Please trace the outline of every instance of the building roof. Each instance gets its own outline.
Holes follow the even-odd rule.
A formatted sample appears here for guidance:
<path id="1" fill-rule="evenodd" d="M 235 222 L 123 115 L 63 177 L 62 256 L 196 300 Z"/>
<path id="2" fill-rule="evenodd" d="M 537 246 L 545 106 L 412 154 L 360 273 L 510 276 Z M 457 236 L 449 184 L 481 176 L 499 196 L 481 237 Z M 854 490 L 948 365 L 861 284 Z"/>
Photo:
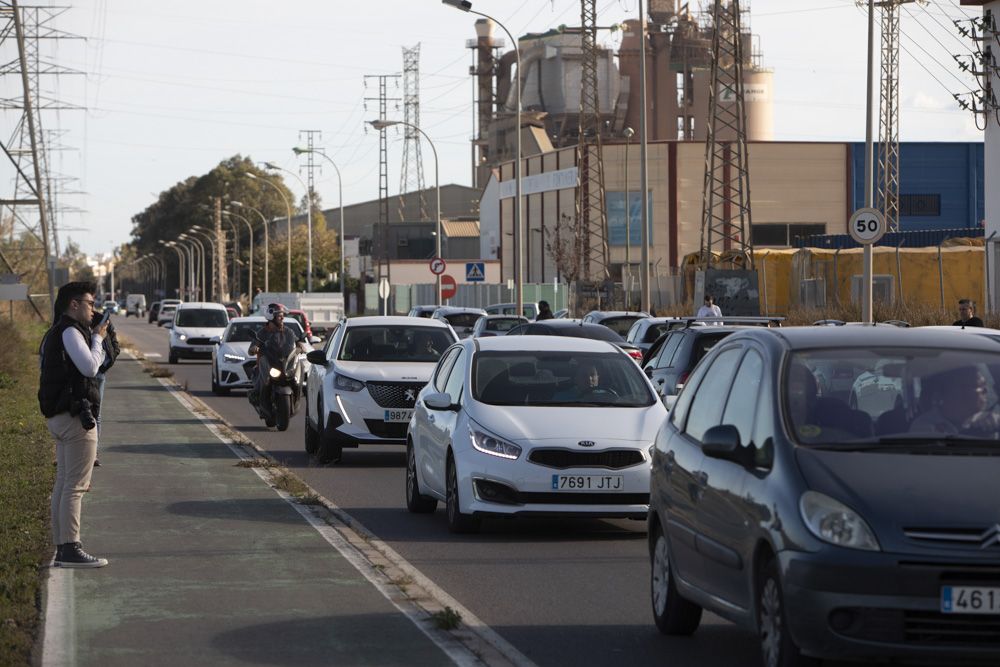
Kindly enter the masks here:
<path id="1" fill-rule="evenodd" d="M 462 221 L 442 220 L 442 224 L 446 237 L 451 238 L 478 238 L 480 235 L 480 227 L 478 221 Z"/>

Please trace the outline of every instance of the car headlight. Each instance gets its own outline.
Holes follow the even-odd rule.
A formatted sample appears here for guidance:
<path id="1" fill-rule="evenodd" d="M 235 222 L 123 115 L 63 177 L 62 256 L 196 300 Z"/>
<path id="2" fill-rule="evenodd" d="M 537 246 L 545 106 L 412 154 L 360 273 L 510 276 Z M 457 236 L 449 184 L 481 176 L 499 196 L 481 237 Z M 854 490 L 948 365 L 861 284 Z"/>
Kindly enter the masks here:
<path id="1" fill-rule="evenodd" d="M 269 370 L 269 376 L 272 378 L 277 378 L 281 377 L 282 373 L 282 371 L 277 368 L 273 367 L 272 366 Z"/>
<path id="2" fill-rule="evenodd" d="M 364 383 L 360 381 L 338 373 L 335 376 L 334 385 L 336 389 L 345 391 L 356 392 L 364 389 L 365 385 Z"/>
<path id="3" fill-rule="evenodd" d="M 181 341 L 185 341 L 187 338 L 186 334 L 179 332 L 176 333 L 178 339 Z"/>
<path id="4" fill-rule="evenodd" d="M 816 491 L 806 491 L 800 499 L 800 511 L 807 528 L 820 540 L 838 546 L 855 549 L 873 551 L 880 551 L 880 547 L 874 533 L 865 521 L 853 510 L 836 500 Z"/>
<path id="5" fill-rule="evenodd" d="M 223 357 L 226 362 L 241 363 L 245 361 L 247 357 L 234 354 L 224 353 Z"/>
<path id="6" fill-rule="evenodd" d="M 474 448 L 483 453 L 502 458 L 513 460 L 518 458 L 522 451 L 522 447 L 506 441 L 483 430 L 479 427 L 470 423 L 469 427 L 471 440 Z"/>

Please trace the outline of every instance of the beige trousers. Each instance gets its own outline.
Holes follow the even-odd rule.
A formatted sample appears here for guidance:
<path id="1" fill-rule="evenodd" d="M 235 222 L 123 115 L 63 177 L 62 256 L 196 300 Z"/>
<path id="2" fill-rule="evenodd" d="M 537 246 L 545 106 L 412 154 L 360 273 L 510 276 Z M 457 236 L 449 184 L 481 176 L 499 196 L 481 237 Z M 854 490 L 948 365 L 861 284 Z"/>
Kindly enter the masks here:
<path id="1" fill-rule="evenodd" d="M 57 473 L 51 500 L 51 517 L 53 541 L 56 545 L 80 541 L 80 524 L 82 495 L 89 490 L 98 441 L 97 429 L 85 430 L 78 419 L 65 412 L 47 420 L 48 428 L 56 440 Z"/>

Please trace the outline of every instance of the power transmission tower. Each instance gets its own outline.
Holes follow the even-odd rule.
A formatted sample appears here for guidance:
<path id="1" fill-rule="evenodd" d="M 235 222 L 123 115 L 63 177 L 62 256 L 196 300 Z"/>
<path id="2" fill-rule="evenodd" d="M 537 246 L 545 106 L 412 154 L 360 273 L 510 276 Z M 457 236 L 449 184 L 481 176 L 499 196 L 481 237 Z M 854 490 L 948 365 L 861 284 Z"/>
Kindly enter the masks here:
<path id="1" fill-rule="evenodd" d="M 603 280 L 610 278 L 607 235 L 607 215 L 605 203 L 605 192 L 598 71 L 597 20 L 596 0 L 581 0 L 581 86 L 578 128 L 577 161 L 580 186 L 578 190 L 576 205 L 577 236 L 584 280 L 599 276 Z"/>
<path id="2" fill-rule="evenodd" d="M 889 232 L 899 230 L 899 86 L 900 6 L 915 0 L 883 0 L 874 4 L 881 10 L 880 26 L 881 37 L 880 96 L 878 156 L 876 183 L 876 208 L 882 211 Z"/>
<path id="3" fill-rule="evenodd" d="M 745 269 L 754 269 L 751 236 L 752 229 L 743 70 L 744 63 L 742 18 L 739 0 L 714 0 L 712 24 L 714 28 L 709 93 L 709 121 L 706 145 L 706 155 L 700 252 L 704 268 L 711 268 L 713 250 L 736 251 Z M 716 136 L 735 136 L 733 142 L 717 140 Z"/>
<path id="4" fill-rule="evenodd" d="M 380 281 L 382 277 L 389 277 L 389 264 L 387 242 L 388 233 L 387 226 L 389 221 L 387 143 L 385 128 L 379 130 L 379 197 L 378 218 L 376 226 L 373 232 L 372 255 L 376 268 L 376 280 Z M 379 120 L 387 120 L 388 102 L 396 102 L 398 107 L 399 97 L 388 97 L 388 80 L 394 80 L 398 86 L 399 73 L 391 75 L 365 75 L 364 80 L 366 88 L 369 79 L 377 80 L 379 93 L 377 98 L 368 97 L 364 98 L 364 107 L 367 111 L 367 101 L 378 101 Z"/>
<path id="5" fill-rule="evenodd" d="M 58 238 L 54 234 L 49 203 L 52 192 L 43 131 L 39 111 L 44 110 L 81 108 L 62 103 L 43 93 L 40 84 L 41 75 L 77 74 L 81 72 L 63 68 L 43 58 L 40 53 L 40 40 L 75 38 L 75 36 L 56 30 L 51 24 L 67 7 L 23 7 L 16 0 L 0 1 L 0 49 L 15 45 L 17 55 L 11 60 L 0 65 L 0 77 L 17 77 L 17 83 L 8 82 L 3 88 L 11 96 L 0 96 L 0 110 L 20 111 L 9 140 L 0 146 L 14 168 L 14 196 L 9 199 L 0 199 L 0 205 L 9 207 L 12 220 L 40 241 L 42 248 L 38 258 L 46 274 L 50 299 L 54 299 L 54 261 L 59 252 Z M 15 271 L 14 264 L 5 255 L 1 258 L 9 270 Z M 26 273 L 21 265 L 17 270 Z M 37 224 L 33 219 L 37 212 Z"/>
<path id="6" fill-rule="evenodd" d="M 405 193 L 415 191 L 419 193 L 419 220 L 424 221 L 428 219 L 426 200 L 424 191 L 425 185 L 419 133 L 415 128 L 420 127 L 419 76 L 419 63 L 420 43 L 409 49 L 403 47 L 403 89 L 404 121 L 410 125 L 404 126 L 404 138 L 401 176 L 399 194 L 399 213 L 400 221 L 405 221 Z"/>

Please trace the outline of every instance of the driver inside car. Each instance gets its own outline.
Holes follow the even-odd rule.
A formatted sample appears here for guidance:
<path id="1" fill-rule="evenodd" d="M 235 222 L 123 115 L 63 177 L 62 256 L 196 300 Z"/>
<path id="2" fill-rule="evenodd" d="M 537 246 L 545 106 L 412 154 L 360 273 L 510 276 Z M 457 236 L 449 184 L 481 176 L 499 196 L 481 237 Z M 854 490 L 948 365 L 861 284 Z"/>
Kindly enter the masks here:
<path id="1" fill-rule="evenodd" d="M 602 392 L 600 385 L 600 376 L 597 367 L 591 363 L 578 368 L 574 377 L 574 385 L 558 392 L 553 396 L 553 400 L 558 401 L 563 401 L 580 399 L 593 394 Z"/>
<path id="2" fill-rule="evenodd" d="M 940 373 L 925 379 L 922 383 L 930 391 L 931 409 L 917 417 L 910 426 L 910 433 L 968 434 L 995 437 L 1000 427 L 995 411 L 987 410 L 989 391 L 987 380 L 975 366 L 967 366 Z"/>

